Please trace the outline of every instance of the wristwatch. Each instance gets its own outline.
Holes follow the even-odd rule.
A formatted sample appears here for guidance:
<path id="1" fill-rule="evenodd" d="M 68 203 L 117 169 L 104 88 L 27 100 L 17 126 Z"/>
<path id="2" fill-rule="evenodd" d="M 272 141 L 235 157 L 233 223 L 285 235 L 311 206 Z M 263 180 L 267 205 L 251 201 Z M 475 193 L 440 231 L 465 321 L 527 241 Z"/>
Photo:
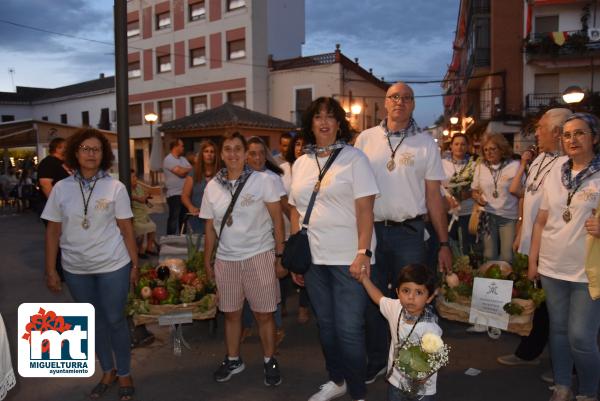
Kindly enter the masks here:
<path id="1" fill-rule="evenodd" d="M 360 249 L 356 252 L 359 254 L 363 254 L 368 257 L 372 257 L 372 251 L 370 249 L 366 248 L 367 249 Z"/>
<path id="2" fill-rule="evenodd" d="M 450 247 L 449 242 L 447 241 L 442 241 L 439 243 L 440 247 L 444 246 L 446 247 Z"/>

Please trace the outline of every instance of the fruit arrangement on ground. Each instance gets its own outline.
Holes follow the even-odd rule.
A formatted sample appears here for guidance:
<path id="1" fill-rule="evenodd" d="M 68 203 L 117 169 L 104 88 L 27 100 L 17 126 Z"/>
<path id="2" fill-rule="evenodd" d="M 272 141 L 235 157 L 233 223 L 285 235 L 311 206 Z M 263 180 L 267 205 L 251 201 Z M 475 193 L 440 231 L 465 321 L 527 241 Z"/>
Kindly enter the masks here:
<path id="1" fill-rule="evenodd" d="M 191 304 L 195 306 L 194 310 L 198 312 L 205 312 L 214 307 L 216 287 L 214 283 L 208 279 L 204 266 L 202 252 L 193 252 L 186 262 L 182 259 L 165 259 L 156 266 L 147 263 L 140 268 L 140 277 L 134 291 L 130 296 L 128 306 L 129 315 L 140 314 L 159 314 L 166 309 L 156 306 L 169 305 L 179 305 L 184 308 Z"/>

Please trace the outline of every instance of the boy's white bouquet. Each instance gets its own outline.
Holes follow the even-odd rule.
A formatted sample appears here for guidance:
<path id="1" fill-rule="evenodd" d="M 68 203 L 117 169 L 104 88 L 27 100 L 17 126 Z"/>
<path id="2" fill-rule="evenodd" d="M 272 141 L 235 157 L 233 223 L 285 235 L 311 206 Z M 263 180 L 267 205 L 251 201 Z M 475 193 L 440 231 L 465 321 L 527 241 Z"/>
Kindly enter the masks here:
<path id="1" fill-rule="evenodd" d="M 427 380 L 440 369 L 449 363 L 449 346 L 443 342 L 440 336 L 432 333 L 426 333 L 420 340 L 408 339 L 400 346 L 396 348 L 395 352 L 394 367 L 400 370 L 405 379 L 406 383 L 401 383 L 401 391 L 409 398 L 418 399 L 420 393 Z"/>

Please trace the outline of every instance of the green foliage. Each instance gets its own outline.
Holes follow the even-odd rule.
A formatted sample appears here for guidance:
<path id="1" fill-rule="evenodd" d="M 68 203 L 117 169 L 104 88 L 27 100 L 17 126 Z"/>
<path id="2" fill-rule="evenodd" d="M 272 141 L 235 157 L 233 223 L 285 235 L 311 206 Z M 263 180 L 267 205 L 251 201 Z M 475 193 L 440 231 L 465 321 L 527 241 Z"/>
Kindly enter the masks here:
<path id="1" fill-rule="evenodd" d="M 428 356 L 419 346 L 415 345 L 406 349 L 401 349 L 398 354 L 398 360 L 405 368 L 404 373 L 408 376 L 412 378 L 417 378 L 417 374 L 420 372 L 428 372 L 430 368 L 428 361 Z"/>
<path id="2" fill-rule="evenodd" d="M 524 310 L 522 306 L 518 304 L 510 302 L 504 305 L 503 308 L 505 312 L 512 316 L 513 315 L 520 315 L 522 314 Z"/>

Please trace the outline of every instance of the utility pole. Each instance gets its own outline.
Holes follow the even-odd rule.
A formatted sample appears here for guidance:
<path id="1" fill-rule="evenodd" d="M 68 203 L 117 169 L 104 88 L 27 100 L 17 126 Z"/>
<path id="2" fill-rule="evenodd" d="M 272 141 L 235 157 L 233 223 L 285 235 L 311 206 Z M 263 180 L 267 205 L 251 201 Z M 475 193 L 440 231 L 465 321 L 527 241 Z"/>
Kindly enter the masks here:
<path id="1" fill-rule="evenodd" d="M 116 89 L 117 123 L 118 159 L 119 175 L 119 179 L 126 187 L 129 193 L 131 193 L 130 157 L 129 136 L 128 105 L 128 69 L 127 60 L 127 0 L 114 0 L 114 20 L 115 42 L 115 81 Z"/>

